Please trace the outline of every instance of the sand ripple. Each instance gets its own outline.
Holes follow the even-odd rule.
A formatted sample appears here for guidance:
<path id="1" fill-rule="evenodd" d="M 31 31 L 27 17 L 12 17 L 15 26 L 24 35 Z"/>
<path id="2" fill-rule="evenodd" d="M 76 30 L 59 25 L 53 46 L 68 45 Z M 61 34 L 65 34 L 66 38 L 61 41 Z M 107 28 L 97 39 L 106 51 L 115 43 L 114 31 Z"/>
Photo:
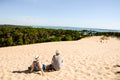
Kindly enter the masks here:
<path id="1" fill-rule="evenodd" d="M 120 76 L 119 71 L 120 71 L 120 67 L 113 67 L 114 65 L 119 64 L 120 64 L 120 41 L 114 38 L 109 38 L 103 43 L 100 42 L 100 38 L 102 37 L 93 37 L 89 38 L 86 38 L 81 40 L 75 41 L 56 42 L 48 43 L 35 44 L 31 45 L 18 46 L 12 47 L 0 48 L 0 80 L 120 80 Z M 31 63 L 33 60 L 35 55 L 37 54 L 41 55 L 41 60 L 44 64 L 48 64 L 52 61 L 51 60 L 53 54 L 54 56 L 56 48 L 62 51 L 62 54 L 61 54 L 64 58 L 64 66 L 62 70 L 54 72 L 45 72 L 45 76 L 41 76 L 40 74 L 34 73 L 29 74 L 25 72 L 27 68 Z"/>

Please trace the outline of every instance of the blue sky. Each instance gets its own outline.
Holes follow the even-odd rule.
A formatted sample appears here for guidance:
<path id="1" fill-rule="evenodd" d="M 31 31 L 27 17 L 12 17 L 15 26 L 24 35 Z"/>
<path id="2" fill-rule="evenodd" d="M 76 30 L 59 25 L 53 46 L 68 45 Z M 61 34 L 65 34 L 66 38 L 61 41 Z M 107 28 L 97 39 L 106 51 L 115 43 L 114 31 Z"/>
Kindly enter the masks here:
<path id="1" fill-rule="evenodd" d="M 119 29 L 120 31 L 120 0 L 0 0 L 0 24 L 8 24 L 27 25 L 33 25 L 52 26 L 61 26 L 78 27 L 94 28 L 113 29 Z"/>

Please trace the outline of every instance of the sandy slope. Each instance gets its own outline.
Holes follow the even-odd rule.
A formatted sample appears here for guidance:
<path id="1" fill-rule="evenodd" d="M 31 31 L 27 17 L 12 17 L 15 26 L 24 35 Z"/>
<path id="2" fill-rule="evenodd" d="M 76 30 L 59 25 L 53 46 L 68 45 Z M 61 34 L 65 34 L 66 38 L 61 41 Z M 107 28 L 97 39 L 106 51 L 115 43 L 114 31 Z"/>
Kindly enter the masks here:
<path id="1" fill-rule="evenodd" d="M 88 38 L 85 38 L 81 40 L 76 41 L 56 42 L 44 43 L 28 45 L 11 47 L 0 48 L 0 80 L 119 80 L 120 78 L 120 74 L 114 74 L 118 71 L 120 71 L 120 67 L 113 67 L 114 65 L 119 64 L 120 64 L 120 40 L 113 38 L 109 38 L 109 40 L 105 40 L 104 43 L 101 43 L 100 41 L 100 37 L 92 37 Z M 51 61 L 52 56 L 55 54 L 55 50 L 61 50 L 62 54 L 61 54 L 64 58 L 64 66 L 62 70 L 61 71 L 51 72 L 45 72 L 45 76 L 41 76 L 41 75 L 35 73 L 27 74 L 24 72 L 27 68 L 32 62 L 34 60 L 34 56 L 37 54 L 41 55 L 41 61 L 45 64 L 49 64 Z"/>

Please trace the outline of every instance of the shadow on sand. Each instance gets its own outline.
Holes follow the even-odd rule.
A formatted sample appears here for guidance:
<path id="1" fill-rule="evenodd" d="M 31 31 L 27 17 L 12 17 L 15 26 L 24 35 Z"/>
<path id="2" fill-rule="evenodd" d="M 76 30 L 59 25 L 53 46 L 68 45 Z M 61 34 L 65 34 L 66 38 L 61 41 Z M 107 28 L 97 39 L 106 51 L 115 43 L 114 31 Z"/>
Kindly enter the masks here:
<path id="1" fill-rule="evenodd" d="M 21 73 L 30 74 L 30 71 L 28 70 L 23 70 L 21 71 L 12 71 L 12 73 Z M 44 72 L 54 72 L 54 70 L 44 70 Z M 39 71 L 34 71 L 31 73 L 40 74 Z"/>
<path id="2" fill-rule="evenodd" d="M 29 66 L 27 70 L 17 71 L 12 71 L 12 73 L 22 73 L 29 74 L 30 72 L 30 68 Z M 50 67 L 52 66 L 48 65 L 45 67 L 47 68 L 42 71 L 47 72 L 53 72 L 57 70 L 54 69 Z M 38 72 L 40 71 L 34 71 L 31 73 L 40 74 Z"/>
<path id="3" fill-rule="evenodd" d="M 22 71 L 14 71 L 11 73 L 23 73 L 28 74 L 29 72 L 29 70 L 24 70 Z"/>
<path id="4" fill-rule="evenodd" d="M 116 68 L 120 67 L 120 65 L 115 65 L 112 67 Z M 120 74 L 120 71 L 116 71 L 118 72 L 115 72 L 115 74 Z"/>
<path id="5" fill-rule="evenodd" d="M 120 71 L 116 71 L 118 72 L 115 72 L 115 74 L 120 74 Z"/>

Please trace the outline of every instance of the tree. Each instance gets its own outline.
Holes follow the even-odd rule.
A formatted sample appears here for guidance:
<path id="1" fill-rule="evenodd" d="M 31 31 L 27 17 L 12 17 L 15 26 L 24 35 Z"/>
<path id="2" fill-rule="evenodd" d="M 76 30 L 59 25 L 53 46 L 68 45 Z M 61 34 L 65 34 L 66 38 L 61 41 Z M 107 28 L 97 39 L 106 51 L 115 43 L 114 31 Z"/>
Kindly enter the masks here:
<path id="1" fill-rule="evenodd" d="M 6 45 L 8 46 L 12 46 L 13 44 L 13 39 L 14 38 L 10 37 L 6 39 Z"/>
<path id="2" fill-rule="evenodd" d="M 62 40 L 64 41 L 68 41 L 72 40 L 72 37 L 69 35 L 67 35 L 63 37 Z"/>

